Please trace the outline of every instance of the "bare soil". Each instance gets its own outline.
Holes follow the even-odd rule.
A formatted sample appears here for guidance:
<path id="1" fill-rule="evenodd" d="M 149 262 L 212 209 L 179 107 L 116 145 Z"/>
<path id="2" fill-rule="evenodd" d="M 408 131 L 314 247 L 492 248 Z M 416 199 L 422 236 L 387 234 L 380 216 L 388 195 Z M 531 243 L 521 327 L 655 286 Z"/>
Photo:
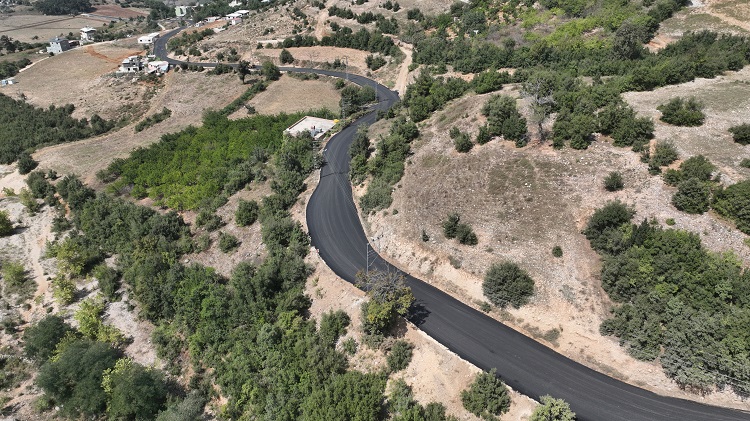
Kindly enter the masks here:
<path id="1" fill-rule="evenodd" d="M 316 80 L 301 80 L 288 75 L 283 75 L 279 81 L 275 82 L 267 89 L 248 101 L 248 105 L 253 106 L 259 114 L 274 115 L 282 112 L 291 113 L 325 108 L 335 113 L 340 111 L 339 103 L 341 96 L 333 85 L 334 79 L 323 77 Z M 239 117 L 247 116 L 246 110 L 242 108 L 234 114 Z"/>
<path id="2" fill-rule="evenodd" d="M 131 18 L 144 17 L 148 15 L 148 10 L 144 10 L 135 8 L 124 8 L 118 5 L 106 4 L 104 5 L 97 5 L 94 9 L 93 14 L 125 19 Z"/>
<path id="3" fill-rule="evenodd" d="M 628 150 L 614 147 L 602 140 L 595 142 L 587 151 L 555 150 L 547 145 L 533 145 L 518 150 L 510 143 L 496 139 L 465 154 L 457 154 L 447 133 L 454 124 L 474 136 L 484 120 L 479 111 L 489 95 L 470 95 L 453 102 L 420 126 L 421 136 L 412 146 L 414 154 L 408 161 L 404 177 L 397 186 L 391 208 L 365 218 L 369 233 L 384 256 L 394 263 L 471 305 L 477 306 L 484 301 L 481 285 L 483 274 L 492 263 L 511 260 L 521 265 L 536 281 L 536 293 L 530 304 L 518 310 L 492 311 L 492 316 L 580 362 L 607 374 L 659 393 L 715 404 L 750 409 L 749 403 L 729 393 L 715 393 L 704 396 L 693 395 L 681 390 L 665 376 L 658 364 L 638 361 L 629 356 L 614 338 L 600 336 L 598 329 L 612 306 L 599 281 L 600 259 L 580 232 L 593 211 L 611 200 L 619 199 L 634 206 L 637 212 L 635 219 L 652 218 L 660 222 L 673 217 L 677 227 L 698 233 L 706 246 L 715 251 L 733 250 L 746 264 L 750 262 L 750 252 L 743 242 L 745 236 L 712 214 L 694 216 L 681 213 L 670 205 L 672 188 L 665 186 L 661 178 L 650 176 L 636 154 Z M 449 212 L 459 212 L 462 221 L 471 225 L 479 238 L 479 246 L 463 246 L 442 236 L 441 224 Z M 603 178 L 614 169 L 624 175 L 626 189 L 615 194 L 603 190 Z M 564 251 L 563 258 L 553 258 L 551 251 L 558 244 Z M 503 91 L 517 96 L 517 89 L 510 85 Z M 422 229 L 431 237 L 428 242 L 421 242 Z M 374 133 L 384 131 L 383 127 L 373 126 Z M 729 145 L 722 141 L 716 152 Z M 725 119 L 736 112 L 726 110 Z M 657 138 L 665 135 L 657 129 Z"/>
<path id="4" fill-rule="evenodd" d="M 51 38 L 58 36 L 64 36 L 71 32 L 77 37 L 81 28 L 88 26 L 96 28 L 102 26 L 103 20 L 77 16 L 47 16 L 39 14 L 19 14 L 0 15 L 0 35 L 6 35 L 16 40 L 32 43 L 37 42 L 46 42 Z"/>

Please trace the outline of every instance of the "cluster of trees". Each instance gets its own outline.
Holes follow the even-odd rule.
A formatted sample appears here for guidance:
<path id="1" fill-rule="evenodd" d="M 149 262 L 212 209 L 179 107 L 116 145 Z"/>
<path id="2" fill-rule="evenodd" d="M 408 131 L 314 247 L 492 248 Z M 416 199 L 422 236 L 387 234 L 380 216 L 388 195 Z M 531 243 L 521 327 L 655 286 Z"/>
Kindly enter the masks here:
<path id="1" fill-rule="evenodd" d="M 392 187 L 402 178 L 404 171 L 405 161 L 410 151 L 410 143 L 420 135 L 416 125 L 402 116 L 394 119 L 389 134 L 378 141 L 376 145 L 376 154 L 367 160 L 365 148 L 360 147 L 356 150 L 357 154 L 353 156 L 352 161 L 358 160 L 359 169 L 363 159 L 367 161 L 367 171 L 371 177 L 366 193 L 360 198 L 360 207 L 365 213 L 389 207 L 392 202 Z"/>
<path id="2" fill-rule="evenodd" d="M 744 293 L 750 283 L 750 274 L 731 253 L 717 254 L 707 251 L 702 245 L 698 235 L 684 231 L 660 228 L 656 223 L 644 220 L 640 225 L 631 223 L 634 211 L 620 202 L 611 202 L 593 214 L 584 232 L 594 249 L 604 256 L 601 275 L 603 288 L 618 305 L 610 318 L 603 322 L 600 329 L 603 334 L 617 336 L 632 355 L 643 360 L 659 360 L 666 373 L 682 386 L 703 390 L 728 386 L 742 394 L 748 394 L 750 342 L 747 337 L 746 326 L 750 316 L 750 302 Z"/>
<path id="3" fill-rule="evenodd" d="M 173 37 L 168 41 L 167 46 L 168 50 L 181 55 L 185 49 L 195 45 L 197 43 L 214 34 L 213 29 L 203 29 L 205 30 L 192 32 L 183 31 L 180 36 Z"/>
<path id="4" fill-rule="evenodd" d="M 382 67 L 387 63 L 386 59 L 380 55 L 373 55 L 371 54 L 366 57 L 366 63 L 367 67 L 371 70 L 377 70 Z"/>
<path id="5" fill-rule="evenodd" d="M 286 38 L 281 44 L 282 48 L 301 47 L 306 47 L 319 45 L 324 46 L 333 46 L 343 48 L 351 48 L 374 53 L 379 53 L 388 56 L 397 56 L 402 54 L 391 38 L 383 35 L 382 31 L 378 31 L 370 32 L 363 28 L 356 32 L 347 27 L 337 27 L 333 34 L 324 36 L 319 42 L 315 37 L 298 35 L 290 38 Z"/>
<path id="6" fill-rule="evenodd" d="M 340 91 L 341 98 L 339 102 L 341 110 L 342 116 L 346 117 L 361 111 L 363 107 L 367 104 L 374 102 L 377 98 L 375 89 L 370 86 L 365 86 L 361 87 L 351 84 L 342 88 Z"/>
<path id="7" fill-rule="evenodd" d="M 43 43 L 30 43 L 22 42 L 6 35 L 0 35 L 0 50 L 4 50 L 6 54 L 10 54 L 26 50 L 39 48 L 45 44 Z"/>
<path id="8" fill-rule="evenodd" d="M 161 111 L 145 118 L 137 124 L 134 128 L 135 132 L 139 132 L 163 121 L 170 117 L 173 112 L 169 109 L 165 107 Z"/>
<path id="9" fill-rule="evenodd" d="M 41 145 L 49 145 L 78 140 L 107 132 L 114 127 L 114 122 L 105 120 L 95 114 L 90 121 L 84 118 L 79 120 L 71 117 L 75 107 L 69 104 L 62 107 L 56 107 L 52 104 L 48 109 L 37 108 L 21 100 L 15 100 L 0 93 L 0 163 L 7 164 L 14 162 L 24 150 L 32 150 Z"/>
<path id="10" fill-rule="evenodd" d="M 399 316 L 405 316 L 414 300 L 411 289 L 405 285 L 405 279 L 403 274 L 399 272 L 368 271 L 357 273 L 357 286 L 368 293 L 370 300 L 361 306 L 363 328 L 364 332 L 371 335 L 384 335 L 394 326 Z M 392 363 L 393 366 L 400 369 L 400 364 Z"/>
<path id="11" fill-rule="evenodd" d="M 4 61 L 0 62 L 0 79 L 4 79 L 9 78 L 16 75 L 22 69 L 32 63 L 28 58 L 23 58 L 17 61 Z"/>
<path id="12" fill-rule="evenodd" d="M 336 6 L 331 6 L 328 9 L 330 15 L 346 19 L 356 20 L 359 24 L 366 24 L 376 22 L 376 27 L 380 32 L 388 34 L 396 34 L 398 31 L 398 25 L 397 20 L 393 17 L 390 19 L 385 18 L 382 14 L 378 13 L 377 14 L 369 11 L 358 14 L 351 11 L 351 9 L 340 8 Z M 389 8 L 393 8 L 392 3 Z"/>
<path id="13" fill-rule="evenodd" d="M 89 0 L 38 0 L 34 3 L 34 7 L 42 13 L 48 15 L 72 15 L 80 13 L 89 12 L 93 9 Z"/>
<path id="14" fill-rule="evenodd" d="M 122 191 L 130 189 L 129 194 L 137 198 L 149 196 L 174 209 L 195 209 L 207 200 L 223 195 L 231 195 L 253 180 L 262 169 L 270 154 L 280 149 L 283 142 L 282 131 L 303 116 L 303 114 L 268 116 L 258 115 L 238 120 L 230 120 L 221 112 L 209 112 L 205 115 L 203 127 L 198 128 L 190 127 L 178 133 L 164 135 L 158 143 L 136 150 L 127 160 L 116 160 L 103 172 L 98 175 L 103 180 L 114 181 L 111 186 L 112 191 Z M 318 111 L 311 114 L 323 117 L 331 117 L 327 111 Z"/>
<path id="15" fill-rule="evenodd" d="M 486 133 L 489 137 L 498 136 L 502 136 L 505 140 L 514 141 L 517 147 L 525 146 L 528 141 L 527 128 L 527 120 L 521 116 L 517 109 L 516 101 L 514 98 L 504 95 L 492 95 L 482 108 L 482 113 L 487 119 Z"/>
<path id="16" fill-rule="evenodd" d="M 450 77 L 445 79 L 432 77 L 428 72 L 422 71 L 413 83 L 408 86 L 403 101 L 404 105 L 408 108 L 410 118 L 415 122 L 422 121 L 429 117 L 431 113 L 439 109 L 450 100 L 457 98 L 464 94 L 469 88 L 469 83 L 459 78 Z"/>

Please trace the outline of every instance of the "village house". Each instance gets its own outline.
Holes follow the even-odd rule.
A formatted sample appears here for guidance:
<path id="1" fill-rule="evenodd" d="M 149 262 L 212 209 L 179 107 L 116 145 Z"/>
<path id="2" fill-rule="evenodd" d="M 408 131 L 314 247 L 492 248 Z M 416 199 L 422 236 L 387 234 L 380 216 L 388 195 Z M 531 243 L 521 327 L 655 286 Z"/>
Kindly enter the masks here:
<path id="1" fill-rule="evenodd" d="M 149 45 L 153 44 L 154 41 L 159 38 L 160 34 L 158 32 L 154 32 L 140 37 L 138 39 L 138 43 L 144 45 Z"/>
<path id="2" fill-rule="evenodd" d="M 89 27 L 85 27 L 80 30 L 80 37 L 81 43 L 92 42 L 94 43 L 97 30 L 95 28 Z"/>
<path id="3" fill-rule="evenodd" d="M 135 73 L 141 71 L 143 68 L 143 64 L 141 56 L 131 56 L 123 60 L 118 70 L 118 73 Z"/>
<path id="4" fill-rule="evenodd" d="M 64 38 L 56 37 L 50 40 L 50 46 L 47 47 L 47 52 L 53 54 L 59 54 L 72 48 L 70 41 Z"/>
<path id="5" fill-rule="evenodd" d="M 187 11 L 188 7 L 186 6 L 176 6 L 175 9 L 175 13 L 176 17 L 183 17 L 187 15 Z"/>
<path id="6" fill-rule="evenodd" d="M 296 136 L 304 132 L 309 132 L 312 137 L 316 140 L 318 140 L 322 137 L 336 124 L 336 120 L 331 120 L 309 116 L 305 116 L 284 131 L 284 134 L 291 136 Z"/>

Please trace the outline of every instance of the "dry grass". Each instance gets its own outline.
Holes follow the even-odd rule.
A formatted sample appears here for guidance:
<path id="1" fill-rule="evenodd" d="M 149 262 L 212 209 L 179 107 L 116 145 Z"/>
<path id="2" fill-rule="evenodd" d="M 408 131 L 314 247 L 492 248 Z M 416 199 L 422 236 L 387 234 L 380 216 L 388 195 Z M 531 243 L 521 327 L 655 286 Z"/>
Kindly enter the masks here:
<path id="1" fill-rule="evenodd" d="M 310 80 L 304 81 L 284 74 L 280 80 L 274 83 L 266 90 L 257 95 L 247 103 L 254 106 L 258 113 L 271 115 L 283 112 L 290 113 L 325 108 L 337 114 L 340 110 L 339 103 L 341 96 L 334 86 L 332 79 L 322 77 L 317 80 Z M 237 112 L 237 116 L 245 116 L 245 110 L 241 109 Z"/>
<path id="2" fill-rule="evenodd" d="M 144 10 L 136 8 L 124 8 L 118 5 L 104 4 L 106 5 L 101 5 L 95 6 L 93 14 L 101 15 L 110 17 L 114 17 L 126 19 L 131 18 L 136 18 L 142 16 L 146 17 L 149 13 L 148 9 Z"/>
<path id="3" fill-rule="evenodd" d="M 681 390 L 663 374 L 659 365 L 636 361 L 612 338 L 603 338 L 598 331 L 600 322 L 608 316 L 611 305 L 598 280 L 599 259 L 580 232 L 593 211 L 610 200 L 619 199 L 634 206 L 637 212 L 636 219 L 652 218 L 663 223 L 668 218 L 675 218 L 676 227 L 697 232 L 709 248 L 718 251 L 734 250 L 744 262 L 750 263 L 750 251 L 743 243 L 743 235 L 713 215 L 687 215 L 676 210 L 669 203 L 673 191 L 658 177 L 650 176 L 636 154 L 601 141 L 595 142 L 587 151 L 557 150 L 538 145 L 516 150 L 510 142 L 495 140 L 466 154 L 456 153 L 447 132 L 454 124 L 474 136 L 484 120 L 479 111 L 488 95 L 471 95 L 453 102 L 421 126 L 422 137 L 413 144 L 414 155 L 409 159 L 405 175 L 394 193 L 394 202 L 389 210 L 367 218 L 370 236 L 376 237 L 384 253 L 391 261 L 466 302 L 475 305 L 484 300 L 481 287 L 483 274 L 491 263 L 510 259 L 524 267 L 536 281 L 537 292 L 529 306 L 502 314 L 493 312 L 494 316 L 529 334 L 557 329 L 562 331 L 555 347 L 560 352 L 594 368 L 616 367 L 621 378 L 659 393 L 693 399 L 699 399 Z M 479 245 L 472 248 L 444 238 L 440 224 L 449 212 L 460 212 L 463 221 L 471 225 L 479 236 Z M 726 100 L 723 118 L 735 120 L 748 115 L 744 103 L 748 94 L 736 92 L 736 104 Z M 615 194 L 603 190 L 603 178 L 615 169 L 624 175 L 626 189 Z M 714 393 L 702 401 L 748 409 L 748 404 L 727 393 Z M 726 94 L 701 85 L 709 103 L 714 94 L 717 102 Z M 734 146 L 718 138 L 714 132 L 715 154 Z M 550 250 L 560 244 L 564 253 L 563 258 L 554 258 Z M 431 240 L 425 244 L 420 238 L 424 228 Z M 707 140 L 691 137 L 696 148 Z M 674 89 L 692 90 L 690 85 Z M 659 126 L 656 137 L 664 136 Z"/>
<path id="4" fill-rule="evenodd" d="M 66 16 L 48 16 L 37 14 L 12 14 L 10 15 L 0 16 L 0 35 L 6 35 L 14 39 L 24 42 L 45 42 L 49 39 L 59 35 L 66 35 L 71 32 L 77 36 L 81 28 L 86 26 L 99 27 L 104 23 L 102 20 L 77 16 L 76 17 Z M 32 39 L 36 36 L 38 39 Z"/>

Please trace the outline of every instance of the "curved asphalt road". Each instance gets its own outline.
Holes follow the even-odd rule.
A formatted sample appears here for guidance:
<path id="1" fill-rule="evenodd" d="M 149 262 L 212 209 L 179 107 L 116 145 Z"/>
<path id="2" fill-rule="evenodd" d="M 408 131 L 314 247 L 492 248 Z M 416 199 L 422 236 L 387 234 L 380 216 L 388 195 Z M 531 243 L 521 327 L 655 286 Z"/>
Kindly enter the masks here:
<path id="1" fill-rule="evenodd" d="M 506 383 L 523 394 L 536 398 L 547 394 L 566 400 L 581 421 L 653 421 L 658 420 L 713 421 L 750 420 L 750 413 L 699 404 L 691 401 L 661 396 L 604 375 L 563 356 L 408 274 L 404 274 L 416 300 L 410 319 L 426 333 L 461 357 L 485 370 L 494 368 Z M 355 275 L 369 263 L 371 269 L 400 271 L 377 255 L 368 242 L 354 204 L 348 175 L 349 165 L 348 149 L 359 124 L 372 124 L 375 120 L 375 114 L 370 112 L 329 140 L 325 155 L 328 164 L 321 170 L 320 182 L 307 205 L 307 220 L 312 241 L 322 258 L 337 275 L 350 282 L 355 281 Z M 360 85 L 372 86 L 377 90 L 379 102 L 375 109 L 386 109 L 398 99 L 398 95 L 374 81 L 357 75 L 348 75 L 349 80 Z M 155 54 L 175 65 L 183 62 L 168 58 L 165 47 L 167 40 L 180 30 L 174 30 L 159 39 L 155 46 Z M 316 69 L 280 68 L 285 71 L 310 72 L 344 78 L 344 73 Z M 213 68 L 216 63 L 191 63 Z"/>

